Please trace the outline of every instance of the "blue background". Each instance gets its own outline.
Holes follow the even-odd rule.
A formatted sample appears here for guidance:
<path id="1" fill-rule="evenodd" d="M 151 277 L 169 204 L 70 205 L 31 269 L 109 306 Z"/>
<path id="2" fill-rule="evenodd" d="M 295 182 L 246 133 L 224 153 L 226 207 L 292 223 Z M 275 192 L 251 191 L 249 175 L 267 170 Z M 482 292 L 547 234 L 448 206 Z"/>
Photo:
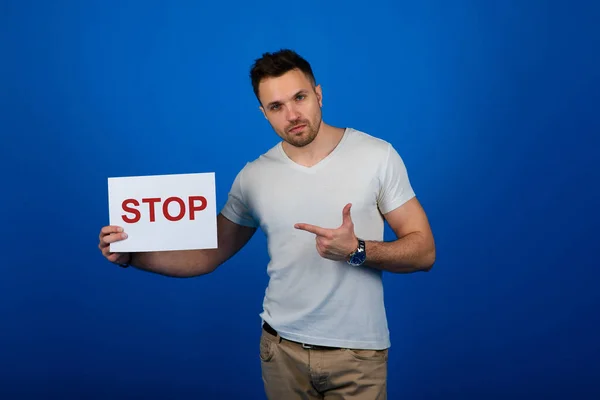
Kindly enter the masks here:
<path id="1" fill-rule="evenodd" d="M 259 111 L 247 77 L 251 63 L 264 52 L 290 46 L 308 59 L 324 89 L 324 120 L 339 126 L 350 126 L 391 141 L 404 158 L 415 189 L 430 218 L 437 242 L 438 260 L 430 274 L 385 275 L 386 300 L 393 342 L 389 370 L 389 398 L 431 399 L 582 398 L 600 397 L 599 360 L 598 181 L 600 81 L 598 7 L 581 2 L 524 1 L 316 2 L 281 3 L 97 1 L 3 1 L 0 6 L 0 118 L 2 177 L 2 223 L 0 297 L 0 398 L 126 398 L 263 398 L 258 355 L 259 313 L 267 280 L 265 239 L 261 232 L 233 259 L 209 276 L 185 281 L 109 265 L 97 249 L 99 229 L 108 222 L 106 177 L 216 171 L 219 209 L 238 170 L 279 140 Z"/>

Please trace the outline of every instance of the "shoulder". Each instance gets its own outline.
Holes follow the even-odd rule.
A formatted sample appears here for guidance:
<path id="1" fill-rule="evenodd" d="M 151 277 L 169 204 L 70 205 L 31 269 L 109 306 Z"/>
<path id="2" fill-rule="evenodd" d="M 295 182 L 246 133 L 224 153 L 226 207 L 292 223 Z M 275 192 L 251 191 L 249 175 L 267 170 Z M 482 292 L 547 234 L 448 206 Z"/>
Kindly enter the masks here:
<path id="1" fill-rule="evenodd" d="M 388 141 L 376 136 L 354 128 L 347 128 L 347 139 L 349 143 L 349 148 L 362 152 L 364 154 L 368 154 L 382 161 L 386 159 L 391 151 L 394 149 L 392 144 Z"/>

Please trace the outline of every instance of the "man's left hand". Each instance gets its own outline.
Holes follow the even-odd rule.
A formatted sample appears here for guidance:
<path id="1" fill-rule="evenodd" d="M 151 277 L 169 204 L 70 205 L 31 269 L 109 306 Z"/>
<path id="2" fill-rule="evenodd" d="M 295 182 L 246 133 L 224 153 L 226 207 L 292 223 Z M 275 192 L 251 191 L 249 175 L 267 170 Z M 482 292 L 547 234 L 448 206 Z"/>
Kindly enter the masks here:
<path id="1" fill-rule="evenodd" d="M 342 212 L 343 217 L 341 226 L 336 229 L 328 229 L 313 225 L 302 223 L 295 224 L 295 228 L 316 234 L 316 247 L 319 254 L 325 258 L 336 261 L 343 261 L 348 260 L 349 255 L 357 249 L 358 239 L 354 232 L 354 225 L 352 221 L 350 212 L 351 204 L 347 204 L 344 208 Z"/>

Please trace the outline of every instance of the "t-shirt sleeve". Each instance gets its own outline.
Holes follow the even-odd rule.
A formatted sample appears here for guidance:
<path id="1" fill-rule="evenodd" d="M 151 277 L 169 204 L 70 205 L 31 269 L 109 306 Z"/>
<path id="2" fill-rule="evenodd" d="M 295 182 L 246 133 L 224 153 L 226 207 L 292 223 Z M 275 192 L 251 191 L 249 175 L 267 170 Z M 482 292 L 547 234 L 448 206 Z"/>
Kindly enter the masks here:
<path id="1" fill-rule="evenodd" d="M 244 191 L 244 168 L 237 175 L 228 194 L 228 198 L 221 212 L 221 214 L 231 221 L 239 225 L 251 227 L 258 227 L 258 223 L 252 214 L 251 209 L 248 203 L 246 194 Z"/>
<path id="2" fill-rule="evenodd" d="M 408 175 L 406 167 L 401 157 L 392 145 L 388 143 L 388 151 L 380 170 L 379 177 L 380 187 L 378 199 L 378 206 L 381 212 L 385 214 L 399 207 L 416 195 L 411 185 Z"/>

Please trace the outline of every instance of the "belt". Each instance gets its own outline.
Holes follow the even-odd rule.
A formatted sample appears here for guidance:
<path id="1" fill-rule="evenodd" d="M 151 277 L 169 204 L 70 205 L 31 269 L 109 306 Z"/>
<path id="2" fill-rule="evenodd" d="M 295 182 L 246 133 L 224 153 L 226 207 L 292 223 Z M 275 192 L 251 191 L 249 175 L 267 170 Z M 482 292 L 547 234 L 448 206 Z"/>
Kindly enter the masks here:
<path id="1" fill-rule="evenodd" d="M 302 343 L 286 339 L 283 340 L 285 340 L 302 345 L 302 347 L 306 349 L 325 350 L 338 350 L 341 348 L 337 347 L 323 346 L 319 345 L 315 345 L 304 343 Z M 277 331 L 273 328 L 265 321 L 263 324 L 263 329 L 268 333 L 274 336 L 278 336 L 278 335 Z"/>
<path id="2" fill-rule="evenodd" d="M 263 329 L 268 333 L 274 336 L 276 336 L 278 335 L 276 331 L 265 321 L 263 325 Z"/>

